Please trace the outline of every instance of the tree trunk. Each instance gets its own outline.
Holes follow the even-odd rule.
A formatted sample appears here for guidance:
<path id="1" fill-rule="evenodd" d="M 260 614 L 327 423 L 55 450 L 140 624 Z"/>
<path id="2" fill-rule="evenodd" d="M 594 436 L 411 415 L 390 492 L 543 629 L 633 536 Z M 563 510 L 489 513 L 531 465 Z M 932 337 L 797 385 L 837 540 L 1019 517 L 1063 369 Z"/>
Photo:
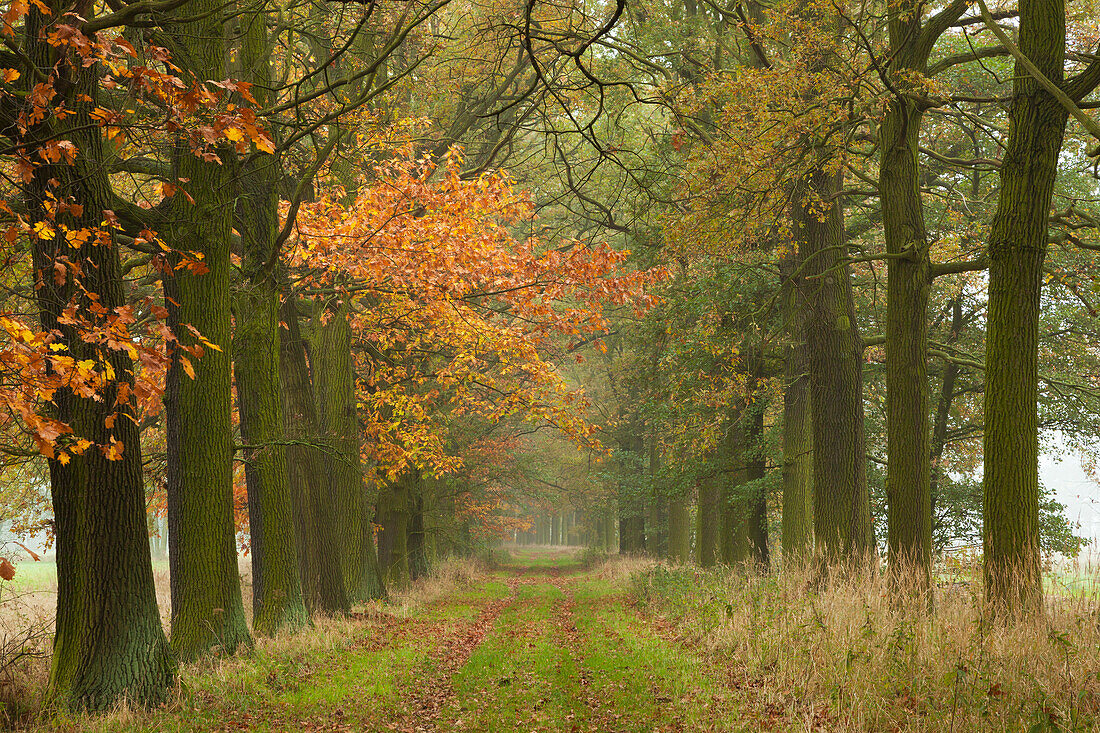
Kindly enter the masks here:
<path id="1" fill-rule="evenodd" d="M 784 562 L 802 564 L 811 556 L 813 549 L 813 453 L 809 379 L 809 357 L 803 321 L 805 314 L 805 280 L 796 274 L 800 265 L 797 256 L 787 256 L 781 263 L 784 280 L 784 312 L 788 327 L 788 337 L 784 348 L 783 447 L 781 542 Z"/>
<path id="2" fill-rule="evenodd" d="M 742 448 L 742 461 L 744 465 L 746 483 L 750 487 L 746 502 L 746 532 L 749 548 L 749 559 L 758 572 L 767 573 L 770 562 L 767 503 L 767 495 L 763 482 L 766 472 L 766 459 L 764 447 L 764 404 L 762 400 L 759 404 L 755 403 L 747 408 L 748 412 L 744 417 L 746 424 L 746 439 Z M 756 391 L 756 377 L 750 381 L 752 391 Z"/>
<path id="3" fill-rule="evenodd" d="M 401 587 L 407 585 L 410 578 L 409 556 L 410 496 L 409 482 L 413 479 L 407 470 L 385 488 L 379 498 L 378 511 L 383 527 L 380 543 L 381 552 L 380 563 L 385 577 L 389 584 Z"/>
<path id="4" fill-rule="evenodd" d="M 1046 254 L 1049 211 L 1068 112 L 1036 82 L 1022 64 L 1016 63 L 1008 138 L 1000 173 L 1001 185 L 998 207 L 991 227 L 988 313 L 987 317 L 983 502 L 984 581 L 988 601 L 1001 612 L 1016 613 L 1038 612 L 1043 605 L 1039 537 L 1038 432 L 1037 409 L 1038 379 L 1038 336 L 1043 262 Z M 1063 0 L 1020 0 L 1019 48 L 1043 74 L 1056 84 L 1062 83 L 1065 46 L 1065 9 Z"/>
<path id="5" fill-rule="evenodd" d="M 690 527 L 690 511 L 686 498 L 681 496 L 670 499 L 668 507 L 668 524 L 669 528 L 668 553 L 669 559 L 675 563 L 684 564 L 690 561 L 691 532 Z"/>
<path id="6" fill-rule="evenodd" d="M 926 71 L 928 58 L 940 34 L 965 11 L 967 3 L 952 3 L 922 26 L 923 4 L 910 0 L 890 7 L 888 23 L 892 93 L 880 130 L 881 159 L 879 180 L 888 271 L 887 281 L 886 360 L 888 564 L 893 590 L 925 596 L 931 587 L 931 510 L 927 309 L 931 279 L 928 236 L 924 219 L 920 180 L 919 149 L 921 124 L 927 103 L 916 80 Z"/>
<path id="7" fill-rule="evenodd" d="M 354 368 L 352 360 L 352 334 L 345 309 L 319 311 L 314 318 L 314 338 L 311 352 L 315 390 L 321 431 L 334 459 L 331 478 L 336 509 L 334 517 L 340 563 L 349 599 L 352 603 L 383 597 L 384 589 L 373 544 L 365 541 L 364 523 L 369 524 L 371 516 L 361 469 L 359 429 L 356 407 L 357 399 Z"/>
<path id="8" fill-rule="evenodd" d="M 619 549 L 619 554 L 637 554 L 646 552 L 645 537 L 645 517 L 631 508 L 620 514 L 619 523 L 619 534 L 620 538 Z"/>
<path id="9" fill-rule="evenodd" d="M 331 494 L 331 457 L 318 446 L 320 435 L 304 340 L 301 334 L 296 304 L 292 298 L 288 298 L 280 310 L 280 319 L 287 327 L 281 332 L 280 353 L 280 368 L 286 436 L 291 443 L 287 449 L 288 472 L 299 540 L 301 585 L 310 611 L 331 614 L 347 613 L 349 605 L 340 564 L 334 559 L 340 556 L 336 537 L 331 528 L 335 526 L 334 505 Z"/>
<path id="10" fill-rule="evenodd" d="M 428 560 L 424 521 L 425 516 L 424 505 L 424 479 L 419 469 L 410 469 L 412 476 L 410 484 L 408 538 L 407 542 L 409 573 L 410 580 L 415 580 L 427 574 L 428 568 Z"/>
<path id="11" fill-rule="evenodd" d="M 649 442 L 650 507 L 647 513 L 647 534 L 646 543 L 649 551 L 655 558 L 667 558 L 669 553 L 669 503 L 661 483 L 660 472 L 661 457 L 659 440 L 656 430 L 650 430 Z"/>
<path id="12" fill-rule="evenodd" d="M 820 167 L 810 172 L 796 191 L 794 205 L 795 234 L 801 256 L 805 258 L 808 279 L 806 331 L 810 354 L 809 365 L 813 438 L 814 534 L 818 553 L 827 564 L 867 562 L 874 550 L 866 469 L 862 383 L 862 342 L 857 328 L 849 269 L 846 262 L 842 206 L 838 198 L 843 186 L 842 175 L 824 170 L 829 158 L 819 150 Z"/>
<path id="13" fill-rule="evenodd" d="M 142 707 L 166 702 L 177 669 L 162 628 L 157 607 L 147 531 L 140 436 L 133 417 L 133 400 L 124 398 L 115 415 L 119 386 L 132 387 L 134 363 L 126 351 L 109 351 L 104 362 L 114 370 L 114 382 L 105 389 L 101 401 L 76 396 L 70 389 L 56 392 L 50 412 L 73 429 L 73 435 L 96 444 L 63 464 L 57 457 L 48 461 L 56 543 L 57 587 L 56 627 L 47 692 L 48 705 L 78 710 L 107 711 L 123 698 Z M 57 135 L 74 143 L 78 154 L 73 164 L 39 165 L 24 193 L 30 222 L 48 221 L 49 201 L 71 201 L 84 207 L 80 215 L 57 216 L 73 230 L 97 230 L 110 198 L 99 127 L 89 115 L 98 102 L 97 67 L 55 58 L 55 49 L 40 39 L 39 33 L 57 18 L 63 8 L 54 5 L 52 18 L 31 7 L 26 20 L 27 48 L 40 68 L 62 68 L 73 85 L 65 91 L 66 129 L 55 129 L 49 120 L 19 140 L 32 156 L 42 141 Z M 31 240 L 37 281 L 36 297 L 43 329 L 57 331 L 71 358 L 100 360 L 96 347 L 83 341 L 78 330 L 59 321 L 77 290 L 71 277 L 61 284 L 53 277 L 56 263 L 68 261 L 81 266 L 81 285 L 99 297 L 97 303 L 110 312 L 126 304 L 118 247 L 107 232 L 107 242 L 93 240 L 74 248 L 64 237 Z M 76 301 L 80 318 L 101 321 L 89 308 L 93 302 L 80 296 Z M 118 460 L 109 460 L 96 446 L 109 446 L 117 440 L 123 450 Z"/>
<path id="14" fill-rule="evenodd" d="M 234 191 L 228 166 L 204 161 L 194 154 L 185 135 L 178 136 L 172 151 L 172 167 L 180 193 L 169 200 L 165 241 L 177 250 L 202 254 L 202 275 L 185 266 L 164 280 L 170 323 L 180 344 L 199 344 L 189 327 L 194 327 L 213 347 L 203 346 L 202 358 L 192 359 L 195 378 L 183 374 L 182 349 L 174 348 L 166 391 L 168 506 L 172 600 L 172 646 L 184 662 L 215 648 L 228 653 L 251 643 L 243 609 L 235 539 L 233 484 L 233 447 L 231 414 L 230 323 L 230 251 Z M 192 0 L 164 30 L 181 51 L 173 58 L 199 79 L 225 79 L 225 49 L 220 4 L 214 0 Z M 219 153 L 225 161 L 233 152 L 223 148 Z"/>
<path id="15" fill-rule="evenodd" d="M 942 465 L 943 457 L 946 448 L 951 406 L 955 397 L 955 389 L 960 367 L 954 362 L 945 362 L 940 380 L 940 389 L 933 421 L 931 446 L 930 511 L 933 521 L 932 528 L 937 530 L 936 517 L 936 504 L 946 473 Z M 952 315 L 951 327 L 948 344 L 957 341 L 964 326 L 961 292 L 953 298 L 950 304 Z"/>
<path id="16" fill-rule="evenodd" d="M 718 559 L 719 547 L 721 484 L 717 475 L 704 476 L 698 483 L 698 503 L 696 535 L 696 562 L 700 567 L 707 568 L 714 566 Z"/>
<path id="17" fill-rule="evenodd" d="M 731 420 L 730 435 L 726 445 L 727 470 L 725 474 L 720 549 L 722 562 L 732 565 L 751 563 L 757 570 L 766 571 L 769 561 L 766 494 L 761 486 L 766 467 L 760 444 L 763 432 L 763 411 L 756 405 L 751 405 Z M 749 378 L 749 391 L 755 391 L 755 378 Z"/>
<path id="18" fill-rule="evenodd" d="M 279 230 L 278 187 L 282 169 L 276 156 L 251 155 L 246 159 L 239 174 L 236 223 L 243 245 L 241 282 L 236 297 L 235 329 L 233 344 L 240 430 L 244 445 L 256 447 L 244 449 L 253 578 L 253 630 L 270 636 L 283 626 L 297 627 L 307 623 L 308 617 L 302 597 L 297 538 L 294 523 L 280 391 L 279 360 L 279 290 L 271 261 L 278 256 L 274 246 Z M 270 84 L 270 52 L 262 11 L 249 14 L 241 53 L 245 79 L 252 83 L 258 104 L 266 106 Z"/>

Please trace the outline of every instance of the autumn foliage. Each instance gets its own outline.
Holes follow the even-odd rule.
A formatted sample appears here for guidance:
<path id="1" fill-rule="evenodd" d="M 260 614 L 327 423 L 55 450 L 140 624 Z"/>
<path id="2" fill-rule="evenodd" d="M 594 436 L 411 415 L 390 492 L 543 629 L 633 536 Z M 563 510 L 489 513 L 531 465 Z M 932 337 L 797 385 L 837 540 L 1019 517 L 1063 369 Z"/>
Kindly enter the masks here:
<path id="1" fill-rule="evenodd" d="M 531 229 L 535 218 L 531 198 L 514 189 L 507 175 L 499 172 L 463 179 L 459 152 L 453 149 L 439 165 L 407 147 L 379 166 L 351 203 L 342 203 L 344 191 L 334 189 L 299 213 L 291 264 L 300 275 L 298 288 L 326 291 L 352 307 L 351 321 L 358 343 L 362 438 L 366 457 L 391 478 L 411 463 L 442 473 L 457 468 L 461 461 L 446 444 L 447 421 L 470 414 L 492 423 L 518 414 L 530 422 L 553 425 L 582 445 L 593 442 L 593 427 L 585 420 L 583 392 L 569 385 L 554 361 L 573 347 L 608 331 L 606 308 L 646 309 L 652 301 L 645 288 L 662 274 L 622 269 L 627 253 L 597 242 L 565 241 L 554 247 L 522 233 Z"/>

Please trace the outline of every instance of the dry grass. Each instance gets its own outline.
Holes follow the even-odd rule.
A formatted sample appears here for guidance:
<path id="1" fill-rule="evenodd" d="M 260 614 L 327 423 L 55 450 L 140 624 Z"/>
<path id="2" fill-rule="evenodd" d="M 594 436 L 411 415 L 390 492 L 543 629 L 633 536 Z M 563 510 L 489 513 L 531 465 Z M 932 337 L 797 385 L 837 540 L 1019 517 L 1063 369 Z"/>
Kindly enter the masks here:
<path id="1" fill-rule="evenodd" d="M 784 730 L 871 731 L 1088 731 L 1100 729 L 1100 605 L 1094 597 L 1050 596 L 1044 617 L 1007 624 L 989 619 L 981 601 L 979 580 L 961 571 L 939 585 L 935 594 L 934 612 L 892 603 L 881 576 L 867 575 L 818 590 L 807 574 L 795 572 L 764 578 L 731 573 L 706 573 L 689 569 L 655 568 L 634 577 L 634 591 L 655 610 L 673 614 L 698 643 L 722 660 L 754 715 Z"/>
<path id="2" fill-rule="evenodd" d="M 483 562 L 473 558 L 451 558 L 433 564 L 427 574 L 409 584 L 405 589 L 390 589 L 389 598 L 384 602 L 369 603 L 366 609 L 368 613 L 383 610 L 391 615 L 406 616 L 425 606 L 435 603 L 461 589 L 470 587 L 486 577 L 488 569 Z"/>
<path id="3" fill-rule="evenodd" d="M 49 669 L 49 660 L 54 624 L 54 604 L 48 596 L 44 601 L 41 593 L 15 589 L 5 584 L 0 589 L 2 600 L 0 619 L 0 727 L 12 727 L 35 713 L 46 685 Z"/>
<path id="4" fill-rule="evenodd" d="M 613 582 L 617 584 L 636 574 L 651 569 L 658 563 L 651 558 L 641 555 L 607 555 L 593 565 L 590 572 L 596 579 Z"/>

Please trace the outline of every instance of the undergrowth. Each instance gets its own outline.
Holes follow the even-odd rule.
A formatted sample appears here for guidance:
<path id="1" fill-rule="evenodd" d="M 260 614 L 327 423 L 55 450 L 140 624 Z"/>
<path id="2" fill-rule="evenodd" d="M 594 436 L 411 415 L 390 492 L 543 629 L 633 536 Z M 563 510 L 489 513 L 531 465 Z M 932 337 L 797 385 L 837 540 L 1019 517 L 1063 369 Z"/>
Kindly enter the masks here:
<path id="1" fill-rule="evenodd" d="M 657 564 L 632 573 L 630 592 L 643 611 L 672 623 L 678 633 L 716 657 L 726 668 L 755 716 L 783 730 L 874 731 L 1092 731 L 1100 729 L 1100 608 L 1095 597 L 1052 595 L 1042 618 L 1007 623 L 989 618 L 982 603 L 980 576 L 957 575 L 941 582 L 934 595 L 933 610 L 891 602 L 884 579 L 875 573 L 820 589 L 807 572 L 791 571 L 765 577 L 722 569 L 711 571 Z"/>
<path id="2" fill-rule="evenodd" d="M 155 710 L 133 709 L 123 701 L 110 713 L 94 715 L 61 713 L 48 718 L 41 710 L 49 658 L 36 659 L 28 677 L 5 698 L 4 681 L 0 677 L 0 703 L 20 712 L 5 719 L 1 728 L 60 731 L 104 731 L 248 729 L 271 726 L 277 729 L 298 724 L 278 719 L 305 705 L 331 711 L 345 704 L 350 684 L 335 672 L 348 662 L 349 652 L 372 648 L 372 633 L 387 619 L 399 619 L 419 615 L 452 613 L 441 603 L 485 580 L 485 567 L 475 560 L 446 560 L 434 566 L 428 574 L 384 601 L 377 601 L 355 608 L 350 616 L 315 617 L 309 627 L 256 638 L 253 649 L 230 656 L 207 656 L 180 668 L 180 681 L 171 702 Z M 375 693 L 364 698 L 362 708 L 393 703 L 377 690 L 389 690 L 388 697 L 394 697 L 390 678 L 400 670 L 405 651 L 380 649 L 369 668 L 355 673 L 355 684 L 372 684 Z M 280 711 L 272 720 L 263 719 L 272 711 Z"/>

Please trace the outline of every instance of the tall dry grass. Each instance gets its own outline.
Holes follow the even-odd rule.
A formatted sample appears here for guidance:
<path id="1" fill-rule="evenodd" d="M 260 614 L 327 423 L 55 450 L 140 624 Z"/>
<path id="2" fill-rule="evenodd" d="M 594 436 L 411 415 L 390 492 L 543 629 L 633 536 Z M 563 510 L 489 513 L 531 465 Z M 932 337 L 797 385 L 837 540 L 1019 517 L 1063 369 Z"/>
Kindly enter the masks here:
<path id="1" fill-rule="evenodd" d="M 714 573 L 662 566 L 641 572 L 632 578 L 633 593 L 654 613 L 672 616 L 680 630 L 719 659 L 730 684 L 742 690 L 741 699 L 762 728 L 801 731 L 1089 731 L 1100 730 L 1100 602 L 1095 595 L 1048 592 L 1045 614 L 1025 620 L 991 619 L 982 601 L 978 567 L 959 567 L 938 576 L 932 611 L 922 604 L 892 601 L 883 576 L 875 573 L 839 580 L 822 589 L 806 571 L 789 571 L 768 578 L 722 570 Z"/>

